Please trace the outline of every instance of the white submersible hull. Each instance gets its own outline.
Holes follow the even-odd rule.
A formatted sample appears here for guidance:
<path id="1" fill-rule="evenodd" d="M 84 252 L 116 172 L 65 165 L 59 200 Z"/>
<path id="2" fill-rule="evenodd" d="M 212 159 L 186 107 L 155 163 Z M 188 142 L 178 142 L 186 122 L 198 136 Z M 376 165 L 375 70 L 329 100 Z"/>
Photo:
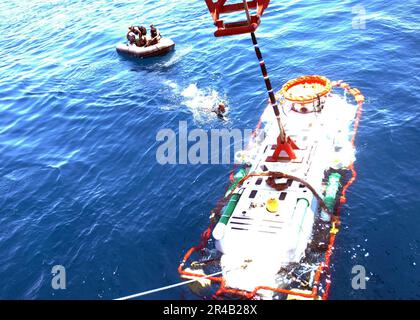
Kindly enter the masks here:
<path id="1" fill-rule="evenodd" d="M 220 256 L 219 266 L 222 274 L 221 285 L 220 293 L 237 294 L 247 298 L 258 296 L 265 299 L 282 298 L 298 296 L 315 299 L 321 297 L 323 289 L 319 281 L 325 263 L 326 251 L 331 251 L 334 239 L 330 242 L 330 235 L 337 231 L 335 224 L 339 220 L 333 214 L 342 190 L 352 172 L 355 155 L 354 141 L 355 127 L 364 98 L 357 89 L 352 89 L 345 83 L 332 83 L 345 89 L 346 94 L 330 93 L 331 88 L 311 101 L 305 100 L 309 91 L 317 92 L 318 83 L 289 87 L 291 94 L 277 97 L 282 100 L 282 119 L 285 130 L 294 143 L 294 158 L 283 150 L 275 160 L 272 156 L 278 144 L 279 127 L 270 105 L 266 109 L 261 118 L 260 125 L 246 150 L 235 156 L 242 161 L 242 168 L 237 171 L 234 183 L 230 189 L 229 200 L 221 211 L 219 220 L 212 232 L 216 250 Z M 352 103 L 347 95 L 348 91 L 356 98 L 357 104 Z M 326 80 L 324 77 L 308 76 Z M 297 102 L 289 97 L 296 97 Z"/>

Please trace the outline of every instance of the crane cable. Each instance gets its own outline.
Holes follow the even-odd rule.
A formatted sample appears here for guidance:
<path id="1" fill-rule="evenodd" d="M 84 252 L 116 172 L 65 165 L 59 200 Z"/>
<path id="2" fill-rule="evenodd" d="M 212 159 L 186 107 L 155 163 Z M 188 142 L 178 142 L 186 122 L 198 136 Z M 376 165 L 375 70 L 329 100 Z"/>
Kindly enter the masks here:
<path id="1" fill-rule="evenodd" d="M 280 117 L 280 114 L 276 98 L 271 83 L 265 63 L 254 32 L 251 32 L 251 37 L 254 47 L 257 58 L 258 58 L 262 74 L 264 78 L 271 105 L 274 111 L 277 121 L 280 133 L 279 135 L 281 143 L 285 143 L 287 138 L 285 130 Z M 247 0 L 243 0 L 244 6 L 248 21 L 248 23 L 251 23 L 251 18 L 248 5 Z"/>

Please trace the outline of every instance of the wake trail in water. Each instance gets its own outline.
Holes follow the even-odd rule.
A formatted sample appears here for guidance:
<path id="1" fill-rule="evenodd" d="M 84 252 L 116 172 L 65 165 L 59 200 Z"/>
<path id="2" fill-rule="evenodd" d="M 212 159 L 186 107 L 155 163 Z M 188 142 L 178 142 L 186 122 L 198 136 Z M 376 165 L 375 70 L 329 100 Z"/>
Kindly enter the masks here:
<path id="1" fill-rule="evenodd" d="M 188 46 L 179 50 L 176 50 L 169 60 L 162 64 L 162 66 L 167 68 L 172 66 L 179 62 L 183 58 L 191 52 L 193 48 L 192 46 Z"/>

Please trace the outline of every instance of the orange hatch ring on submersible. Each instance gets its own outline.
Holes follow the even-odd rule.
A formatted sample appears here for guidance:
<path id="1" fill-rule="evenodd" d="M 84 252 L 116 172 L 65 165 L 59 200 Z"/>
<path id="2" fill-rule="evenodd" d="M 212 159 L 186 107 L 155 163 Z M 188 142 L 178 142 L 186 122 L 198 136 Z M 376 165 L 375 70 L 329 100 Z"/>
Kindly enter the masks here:
<path id="1" fill-rule="evenodd" d="M 285 97 L 283 98 L 289 101 L 299 103 L 301 104 L 310 103 L 328 94 L 332 89 L 332 85 L 331 81 L 327 78 L 322 76 L 314 75 L 309 75 L 293 79 L 287 82 L 282 88 L 279 92 L 279 95 Z M 301 86 L 305 86 L 308 85 L 312 85 L 315 93 L 301 96 L 294 95 L 288 91 L 294 87 Z M 314 85 L 318 85 L 324 88 L 319 91 Z"/>

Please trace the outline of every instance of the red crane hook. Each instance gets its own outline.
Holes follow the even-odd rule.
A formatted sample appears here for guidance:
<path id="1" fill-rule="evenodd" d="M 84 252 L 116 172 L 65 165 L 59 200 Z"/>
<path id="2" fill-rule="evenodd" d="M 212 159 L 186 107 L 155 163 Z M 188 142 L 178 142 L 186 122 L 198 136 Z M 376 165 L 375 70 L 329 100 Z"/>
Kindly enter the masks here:
<path id="1" fill-rule="evenodd" d="M 218 37 L 242 34 L 255 32 L 261 22 L 261 17 L 268 6 L 271 0 L 256 0 L 248 1 L 247 4 L 248 9 L 255 9 L 255 13 L 250 15 L 246 20 L 235 22 L 225 22 L 220 19 L 221 14 L 226 14 L 241 11 L 245 11 L 246 9 L 243 2 L 232 4 L 226 4 L 227 0 L 219 0 L 215 2 L 212 0 L 205 0 L 205 1 L 217 28 L 214 36 Z"/>

